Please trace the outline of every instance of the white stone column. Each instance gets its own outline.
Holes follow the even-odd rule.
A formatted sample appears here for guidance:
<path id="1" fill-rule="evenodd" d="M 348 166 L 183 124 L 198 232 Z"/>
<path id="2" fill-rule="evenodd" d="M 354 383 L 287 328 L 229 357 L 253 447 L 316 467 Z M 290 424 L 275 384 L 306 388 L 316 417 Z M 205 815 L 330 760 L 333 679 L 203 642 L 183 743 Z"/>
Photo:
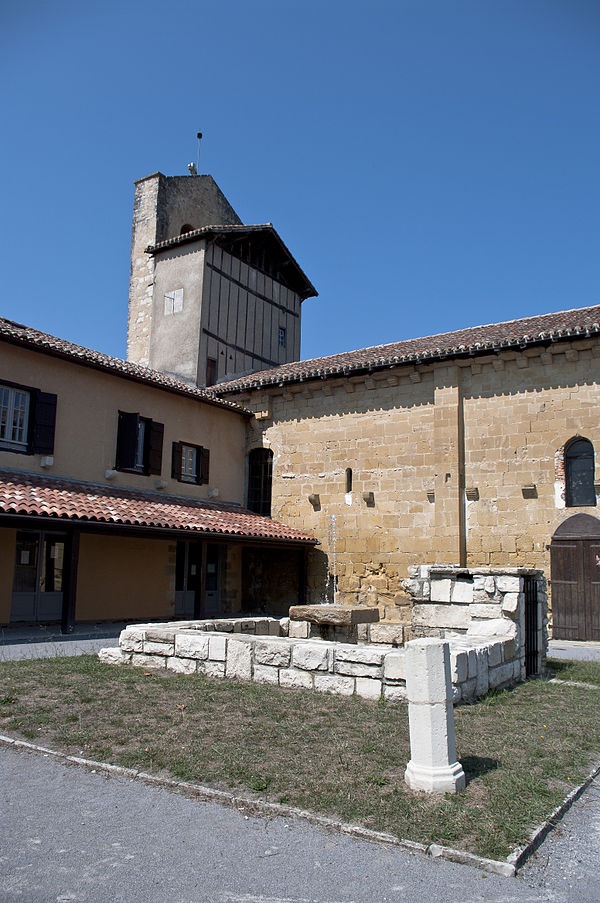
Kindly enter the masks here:
<path id="1" fill-rule="evenodd" d="M 436 793 L 455 793 L 464 788 L 466 783 L 463 769 L 456 757 L 449 644 L 439 639 L 424 638 L 411 641 L 406 645 L 406 685 L 409 704 L 409 714 L 411 757 L 405 772 L 405 782 L 413 789 Z"/>

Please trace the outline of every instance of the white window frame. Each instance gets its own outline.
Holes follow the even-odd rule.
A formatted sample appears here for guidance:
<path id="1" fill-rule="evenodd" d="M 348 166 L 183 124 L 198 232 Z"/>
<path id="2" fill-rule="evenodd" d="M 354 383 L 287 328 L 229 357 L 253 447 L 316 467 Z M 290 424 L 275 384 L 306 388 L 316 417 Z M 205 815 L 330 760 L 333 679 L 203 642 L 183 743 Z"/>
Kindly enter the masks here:
<path id="1" fill-rule="evenodd" d="M 0 384 L 0 446 L 21 450 L 27 449 L 28 443 L 28 436 L 30 405 L 30 393 L 26 389 Z M 21 396 L 22 402 L 18 403 Z"/>
<path id="2" fill-rule="evenodd" d="M 181 481 L 192 483 L 198 483 L 198 473 L 197 469 L 198 461 L 198 447 L 182 443 L 181 448 Z"/>
<path id="3" fill-rule="evenodd" d="M 171 291 L 164 293 L 164 315 L 168 316 L 176 314 L 183 310 L 183 288 Z"/>

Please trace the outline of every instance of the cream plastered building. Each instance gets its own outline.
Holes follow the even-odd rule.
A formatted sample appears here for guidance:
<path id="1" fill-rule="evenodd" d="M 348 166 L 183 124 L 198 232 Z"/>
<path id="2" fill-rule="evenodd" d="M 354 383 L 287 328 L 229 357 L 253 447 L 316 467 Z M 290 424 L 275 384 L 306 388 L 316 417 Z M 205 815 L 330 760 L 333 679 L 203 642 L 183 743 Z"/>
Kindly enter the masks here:
<path id="1" fill-rule="evenodd" d="M 260 574 L 263 599 L 271 600 L 270 589 L 278 587 L 273 610 L 303 600 L 304 558 L 312 538 L 243 509 L 245 493 L 244 453 L 249 413 L 236 404 L 222 401 L 196 388 L 152 370 L 95 352 L 0 318 L 0 624 L 59 623 L 68 631 L 75 622 L 216 616 L 251 608 L 256 592 L 251 576 Z"/>

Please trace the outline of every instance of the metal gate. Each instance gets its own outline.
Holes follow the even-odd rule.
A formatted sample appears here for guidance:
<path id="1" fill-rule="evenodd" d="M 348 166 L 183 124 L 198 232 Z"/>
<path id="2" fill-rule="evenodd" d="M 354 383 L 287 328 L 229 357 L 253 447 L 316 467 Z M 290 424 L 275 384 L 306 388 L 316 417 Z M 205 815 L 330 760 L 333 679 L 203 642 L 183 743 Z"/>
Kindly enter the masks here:
<path id="1" fill-rule="evenodd" d="M 600 641 L 600 520 L 587 514 L 577 514 L 563 522 L 553 535 L 551 545 L 552 637 L 559 639 Z"/>
<path id="2" fill-rule="evenodd" d="M 540 669 L 539 628 L 538 587 L 537 580 L 531 576 L 525 576 L 524 581 L 525 609 L 525 665 L 527 677 L 537 674 Z"/>

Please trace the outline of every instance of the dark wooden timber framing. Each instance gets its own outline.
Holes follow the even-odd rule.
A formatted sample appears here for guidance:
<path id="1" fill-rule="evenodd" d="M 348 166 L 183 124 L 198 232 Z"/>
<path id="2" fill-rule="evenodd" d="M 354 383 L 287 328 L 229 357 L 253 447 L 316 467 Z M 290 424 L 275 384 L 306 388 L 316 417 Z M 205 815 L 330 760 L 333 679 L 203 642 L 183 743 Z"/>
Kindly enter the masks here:
<path id="1" fill-rule="evenodd" d="M 247 357 L 257 360 L 270 366 L 279 366 L 278 362 L 265 358 L 253 351 L 250 351 L 233 343 L 227 341 L 215 334 L 204 328 L 202 329 L 203 333 L 208 337 L 213 339 L 222 345 L 237 352 L 242 354 Z"/>
<path id="2" fill-rule="evenodd" d="M 214 271 L 223 277 L 226 281 L 230 282 L 243 289 L 246 293 L 262 300 L 295 318 L 299 318 L 299 314 L 293 310 L 277 302 L 265 295 L 253 289 L 248 285 L 235 278 L 224 270 L 214 264 L 207 261 L 206 267 Z M 262 275 L 266 275 L 274 281 L 279 282 L 272 275 L 264 271 Z M 289 287 L 284 285 L 284 289 Z M 293 289 L 288 290 L 293 291 Z"/>

